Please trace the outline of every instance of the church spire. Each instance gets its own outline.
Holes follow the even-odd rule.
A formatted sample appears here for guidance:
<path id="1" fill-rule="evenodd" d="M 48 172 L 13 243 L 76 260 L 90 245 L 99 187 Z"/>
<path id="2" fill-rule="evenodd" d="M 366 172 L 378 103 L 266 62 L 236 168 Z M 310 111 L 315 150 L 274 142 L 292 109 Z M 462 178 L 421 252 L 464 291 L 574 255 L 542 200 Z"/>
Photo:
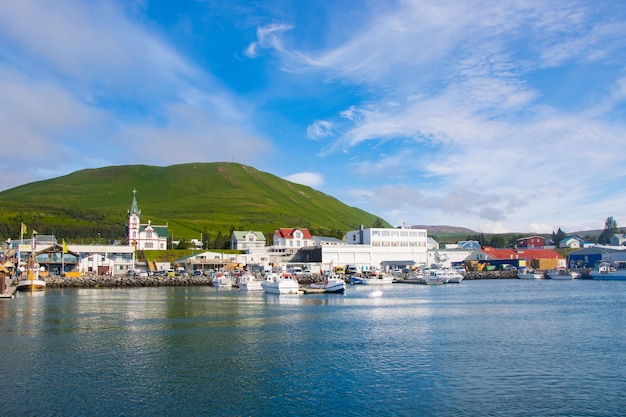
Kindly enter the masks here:
<path id="1" fill-rule="evenodd" d="M 133 197 L 131 205 L 131 207 L 128 211 L 128 216 L 129 216 L 136 213 L 139 218 L 141 215 L 141 210 L 138 209 L 138 205 L 136 199 L 136 191 L 137 190 L 133 189 Z"/>

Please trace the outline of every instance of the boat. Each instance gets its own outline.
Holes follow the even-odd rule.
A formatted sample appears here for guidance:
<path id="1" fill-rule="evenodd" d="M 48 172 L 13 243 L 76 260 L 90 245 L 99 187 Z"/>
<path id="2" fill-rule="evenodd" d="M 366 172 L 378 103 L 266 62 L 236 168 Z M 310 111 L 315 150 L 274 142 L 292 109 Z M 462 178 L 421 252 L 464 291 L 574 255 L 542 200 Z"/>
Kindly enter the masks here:
<path id="1" fill-rule="evenodd" d="M 428 273 L 424 275 L 423 284 L 429 285 L 433 285 L 444 284 L 448 282 L 448 277 L 443 269 L 438 268 L 436 269 L 431 269 L 427 271 Z"/>
<path id="2" fill-rule="evenodd" d="M 349 279 L 350 284 L 356 285 L 357 284 L 363 284 L 365 279 L 364 277 L 355 275 L 351 275 Z"/>
<path id="3" fill-rule="evenodd" d="M 454 269 L 450 268 L 442 268 L 437 270 L 437 274 L 438 274 L 443 277 L 446 281 L 446 283 L 459 283 L 464 280 L 464 275 L 463 275 L 458 271 Z"/>
<path id="4" fill-rule="evenodd" d="M 280 294 L 298 294 L 300 291 L 299 285 L 293 278 L 292 274 L 288 273 L 271 273 L 260 283 L 265 293 Z"/>
<path id="5" fill-rule="evenodd" d="M 214 274 L 214 275 L 212 279 L 212 285 L 215 287 L 220 287 L 218 288 L 227 287 L 232 287 L 232 281 L 231 277 L 227 273 L 219 271 Z"/>
<path id="6" fill-rule="evenodd" d="M 26 266 L 19 267 L 20 272 L 21 276 L 16 287 L 16 290 L 21 291 L 38 291 L 45 290 L 46 284 L 45 280 L 39 278 L 39 273 L 44 271 L 43 267 L 40 268 L 39 264 L 35 260 L 33 252 Z"/>
<path id="7" fill-rule="evenodd" d="M 324 284 L 311 284 L 310 287 L 314 289 L 323 289 L 325 293 L 344 293 L 346 288 L 346 283 L 342 276 L 338 275 L 332 275 L 326 278 Z"/>
<path id="8" fill-rule="evenodd" d="M 244 273 L 239 277 L 238 282 L 238 286 L 240 290 L 245 291 L 263 291 L 262 282 L 261 280 L 257 280 L 255 276 L 249 273 Z"/>
<path id="9" fill-rule="evenodd" d="M 543 272 L 534 270 L 535 269 L 527 268 L 521 268 L 518 270 L 517 277 L 519 279 L 541 279 L 545 278 L 545 276 Z"/>
<path id="10" fill-rule="evenodd" d="M 581 278 L 581 272 L 567 270 L 564 268 L 558 268 L 546 272 L 547 278 L 555 280 L 568 280 L 577 279 Z"/>
<path id="11" fill-rule="evenodd" d="M 594 280 L 626 280 L 626 269 L 619 269 L 614 266 L 608 262 L 602 262 L 598 267 L 589 271 L 589 276 Z"/>

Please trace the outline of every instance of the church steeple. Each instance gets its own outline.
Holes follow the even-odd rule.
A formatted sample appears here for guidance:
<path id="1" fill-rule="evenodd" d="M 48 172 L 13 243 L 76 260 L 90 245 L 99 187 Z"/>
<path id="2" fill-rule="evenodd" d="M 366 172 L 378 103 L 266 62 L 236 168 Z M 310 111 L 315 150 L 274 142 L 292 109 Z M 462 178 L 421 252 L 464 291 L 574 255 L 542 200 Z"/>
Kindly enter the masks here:
<path id="1" fill-rule="evenodd" d="M 131 205 L 131 207 L 128 211 L 128 214 L 129 218 L 132 214 L 136 214 L 138 218 L 139 217 L 141 216 L 141 210 L 138 209 L 138 205 L 136 199 L 136 191 L 137 190 L 133 189 L 133 197 Z"/>

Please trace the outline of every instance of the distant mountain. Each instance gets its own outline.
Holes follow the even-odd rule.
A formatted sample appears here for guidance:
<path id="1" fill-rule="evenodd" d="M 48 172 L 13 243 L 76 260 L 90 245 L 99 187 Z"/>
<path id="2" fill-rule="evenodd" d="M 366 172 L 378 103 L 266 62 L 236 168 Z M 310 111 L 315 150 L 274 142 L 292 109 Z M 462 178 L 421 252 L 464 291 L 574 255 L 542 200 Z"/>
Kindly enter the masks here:
<path id="1" fill-rule="evenodd" d="M 193 163 L 163 167 L 141 165 L 119 166 L 82 170 L 65 176 L 28 184 L 0 192 L 0 226 L 4 225 L 9 235 L 15 237 L 14 230 L 21 222 L 41 229 L 40 233 L 61 230 L 70 234 L 77 229 L 91 229 L 90 233 L 114 238 L 123 233 L 134 190 L 144 223 L 150 220 L 154 224 L 169 224 L 170 234 L 189 239 L 220 232 L 228 236 L 231 230 L 259 230 L 271 234 L 278 227 L 305 227 L 330 236 L 339 235 L 362 225 L 369 227 L 377 221 L 377 217 L 360 209 L 348 206 L 337 199 L 306 186 L 287 181 L 271 174 L 238 163 Z"/>
<path id="2" fill-rule="evenodd" d="M 428 235 L 445 234 L 460 234 L 475 235 L 479 233 L 467 228 L 444 225 L 415 225 L 410 228 L 422 229 L 426 229 L 428 234 Z"/>

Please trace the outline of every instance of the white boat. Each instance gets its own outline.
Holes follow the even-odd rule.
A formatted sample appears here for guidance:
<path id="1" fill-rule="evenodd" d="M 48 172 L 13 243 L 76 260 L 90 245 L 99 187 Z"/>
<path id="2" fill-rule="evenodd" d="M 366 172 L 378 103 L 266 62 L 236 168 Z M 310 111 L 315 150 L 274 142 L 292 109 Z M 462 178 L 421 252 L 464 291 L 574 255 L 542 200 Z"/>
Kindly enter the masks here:
<path id="1" fill-rule="evenodd" d="M 300 291 L 299 285 L 293 278 L 292 274 L 288 273 L 271 273 L 261 282 L 261 286 L 266 293 L 279 294 L 298 294 Z"/>
<path id="2" fill-rule="evenodd" d="M 439 268 L 437 269 L 432 269 L 428 270 L 423 279 L 423 283 L 427 285 L 431 285 L 444 284 L 448 282 L 448 277 L 444 270 Z"/>
<path id="3" fill-rule="evenodd" d="M 530 268 L 520 268 L 522 269 L 518 270 L 517 277 L 519 279 L 544 279 L 545 277 L 544 273 L 540 271 L 536 271 Z"/>
<path id="4" fill-rule="evenodd" d="M 16 287 L 16 290 L 21 291 L 38 291 L 45 290 L 46 282 L 42 279 L 40 279 L 39 275 L 40 271 L 43 272 L 43 267 L 40 268 L 39 264 L 35 260 L 33 252 L 26 266 L 19 267 L 21 277 Z"/>
<path id="5" fill-rule="evenodd" d="M 339 275 L 332 275 L 327 278 L 323 284 L 311 284 L 311 288 L 318 289 L 323 289 L 325 293 L 344 293 L 346 288 L 346 284 L 344 279 Z"/>
<path id="6" fill-rule="evenodd" d="M 257 279 L 253 274 L 245 273 L 239 277 L 238 282 L 238 286 L 240 290 L 245 291 L 263 291 L 263 287 L 261 285 L 262 281 Z"/>
<path id="7" fill-rule="evenodd" d="M 594 280 L 626 280 L 626 269 L 619 269 L 607 262 L 602 262 L 598 267 L 594 269 L 589 272 L 589 276 Z"/>
<path id="8" fill-rule="evenodd" d="M 546 272 L 547 278 L 555 280 L 567 280 L 578 279 L 582 276 L 580 272 L 566 270 L 565 268 L 558 268 Z"/>
<path id="9" fill-rule="evenodd" d="M 219 271 L 214 274 L 214 275 L 212 279 L 212 285 L 215 287 L 232 287 L 232 281 L 231 277 L 227 273 Z"/>
<path id="10" fill-rule="evenodd" d="M 460 283 L 464 278 L 464 276 L 458 271 L 454 269 L 450 268 L 441 268 L 436 271 L 436 274 L 444 278 L 447 284 L 448 283 Z"/>

